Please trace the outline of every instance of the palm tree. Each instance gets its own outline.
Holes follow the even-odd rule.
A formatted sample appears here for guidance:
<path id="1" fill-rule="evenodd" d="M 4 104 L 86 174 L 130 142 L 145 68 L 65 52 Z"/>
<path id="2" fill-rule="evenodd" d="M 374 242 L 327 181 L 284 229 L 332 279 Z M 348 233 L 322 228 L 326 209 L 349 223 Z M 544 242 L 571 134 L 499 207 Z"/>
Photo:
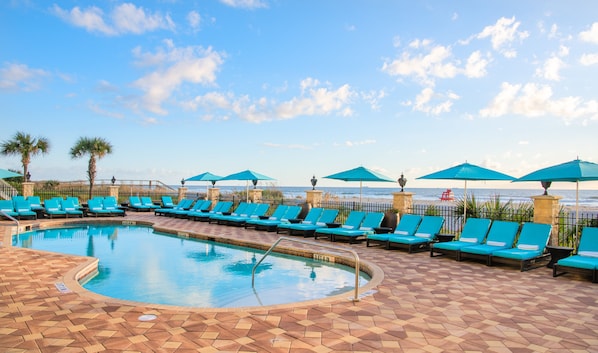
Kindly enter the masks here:
<path id="1" fill-rule="evenodd" d="M 101 159 L 106 155 L 112 153 L 113 146 L 109 142 L 102 138 L 94 137 L 96 138 L 80 137 L 71 149 L 70 154 L 72 158 L 80 158 L 87 154 L 90 156 L 87 171 L 89 183 L 89 197 L 91 200 L 96 171 L 96 159 Z"/>
<path id="2" fill-rule="evenodd" d="M 32 157 L 41 153 L 44 154 L 48 153 L 50 146 L 49 141 L 43 137 L 34 138 L 29 134 L 21 132 L 17 132 L 12 139 L 2 143 L 0 147 L 0 154 L 5 155 L 20 155 L 23 168 L 23 176 L 25 179 L 28 174 L 28 166 L 30 163 Z M 23 179 L 27 181 L 29 180 Z"/>

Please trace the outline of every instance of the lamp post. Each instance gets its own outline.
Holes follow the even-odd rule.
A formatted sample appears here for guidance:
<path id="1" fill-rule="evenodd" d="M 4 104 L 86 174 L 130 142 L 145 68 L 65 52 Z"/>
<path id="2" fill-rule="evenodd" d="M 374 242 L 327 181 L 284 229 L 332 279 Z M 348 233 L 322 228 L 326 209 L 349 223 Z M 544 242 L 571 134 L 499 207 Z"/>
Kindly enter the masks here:
<path id="1" fill-rule="evenodd" d="M 26 178 L 26 182 L 30 182 L 31 178 L 31 173 L 30 175 L 29 170 L 25 176 Z"/>
<path id="2" fill-rule="evenodd" d="M 548 195 L 547 189 L 551 186 L 551 181 L 541 181 L 541 184 L 544 189 L 544 194 L 542 195 Z"/>
<path id="3" fill-rule="evenodd" d="M 407 180 L 404 176 L 402 172 L 401 175 L 399 179 L 398 180 L 399 186 L 400 184 L 401 190 L 399 191 L 403 192 L 404 191 L 404 187 L 406 184 Z"/>
<path id="4" fill-rule="evenodd" d="M 181 182 L 181 186 L 184 186 L 185 182 L 185 180 L 183 177 L 180 182 Z"/>
<path id="5" fill-rule="evenodd" d="M 114 185 L 116 181 L 116 179 L 114 175 L 111 179 L 112 186 L 113 185 Z"/>
<path id="6" fill-rule="evenodd" d="M 312 186 L 312 190 L 315 190 L 315 186 L 316 186 L 318 180 L 316 178 L 314 174 L 310 181 Z"/>
<path id="7" fill-rule="evenodd" d="M 252 183 L 254 187 L 255 190 L 258 182 L 258 181 L 259 180 L 255 179 L 251 181 L 253 182 Z"/>

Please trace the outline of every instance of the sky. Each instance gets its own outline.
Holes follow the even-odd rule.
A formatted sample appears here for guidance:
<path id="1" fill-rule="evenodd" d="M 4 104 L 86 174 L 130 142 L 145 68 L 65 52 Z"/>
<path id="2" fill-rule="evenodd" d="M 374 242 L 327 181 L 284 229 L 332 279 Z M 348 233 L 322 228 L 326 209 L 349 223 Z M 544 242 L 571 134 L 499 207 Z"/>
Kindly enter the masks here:
<path id="1" fill-rule="evenodd" d="M 71 159 L 69 151 L 79 137 L 102 137 L 112 144 L 113 152 L 98 161 L 98 179 L 157 180 L 170 184 L 207 171 L 222 176 L 248 169 L 273 177 L 278 186 L 308 186 L 314 174 L 320 186 L 349 186 L 344 182 L 322 177 L 362 165 L 396 180 L 403 173 L 410 187 L 450 187 L 454 182 L 418 180 L 419 176 L 467 162 L 519 177 L 534 170 L 578 158 L 598 163 L 598 1 L 487 1 L 245 0 L 69 1 L 11 0 L 0 2 L 0 142 L 8 141 L 19 131 L 50 140 L 50 152 L 33 158 L 29 167 L 33 180 L 86 180 L 87 158 Z M 0 156 L 0 168 L 22 170 L 19 156 Z M 514 187 L 510 182 L 480 182 L 472 187 Z M 389 183 L 370 183 L 371 187 L 390 187 Z M 527 183 L 516 183 L 527 188 L 541 187 Z"/>

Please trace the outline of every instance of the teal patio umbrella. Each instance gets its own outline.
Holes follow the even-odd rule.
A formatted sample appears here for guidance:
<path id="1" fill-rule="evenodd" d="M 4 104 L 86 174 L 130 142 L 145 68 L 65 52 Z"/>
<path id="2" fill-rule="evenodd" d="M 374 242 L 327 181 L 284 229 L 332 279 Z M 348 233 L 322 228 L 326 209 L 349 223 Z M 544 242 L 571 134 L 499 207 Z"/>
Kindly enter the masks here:
<path id="1" fill-rule="evenodd" d="M 396 181 L 379 173 L 373 171 L 367 168 L 361 166 L 356 168 L 340 172 L 330 175 L 323 177 L 329 179 L 333 179 L 347 181 L 360 181 L 360 196 L 359 200 L 361 206 L 362 202 L 362 182 L 394 182 Z"/>
<path id="2" fill-rule="evenodd" d="M 4 169 L 0 169 L 0 179 L 16 177 L 20 177 L 23 175 Z"/>
<path id="3" fill-rule="evenodd" d="M 211 182 L 214 187 L 215 183 L 215 182 L 222 179 L 222 177 L 211 173 L 209 172 L 205 172 L 195 176 L 185 179 L 185 181 L 206 181 Z M 209 187 L 209 183 L 207 187 L 208 189 Z M 207 192 L 206 190 L 206 194 L 207 196 Z"/>
<path id="4" fill-rule="evenodd" d="M 476 181 L 491 181 L 498 180 L 511 181 L 515 179 L 515 178 L 506 174 L 496 171 L 475 165 L 466 162 L 456 166 L 416 178 L 419 179 L 464 180 L 464 214 L 463 218 L 465 223 L 466 218 L 467 200 L 467 181 L 473 180 Z"/>
<path id="5" fill-rule="evenodd" d="M 274 180 L 274 178 L 255 172 L 251 170 L 246 170 L 228 175 L 219 180 L 243 180 L 247 181 L 246 185 L 246 189 L 247 196 L 246 200 L 249 201 L 249 181 L 255 181 L 256 185 L 258 180 Z"/>
<path id="6" fill-rule="evenodd" d="M 574 240 L 577 241 L 578 222 L 579 210 L 579 182 L 584 181 L 594 181 L 598 180 L 598 164 L 580 160 L 579 158 L 574 160 L 540 169 L 523 176 L 515 180 L 516 182 L 527 181 L 554 182 L 576 182 L 576 230 Z"/>

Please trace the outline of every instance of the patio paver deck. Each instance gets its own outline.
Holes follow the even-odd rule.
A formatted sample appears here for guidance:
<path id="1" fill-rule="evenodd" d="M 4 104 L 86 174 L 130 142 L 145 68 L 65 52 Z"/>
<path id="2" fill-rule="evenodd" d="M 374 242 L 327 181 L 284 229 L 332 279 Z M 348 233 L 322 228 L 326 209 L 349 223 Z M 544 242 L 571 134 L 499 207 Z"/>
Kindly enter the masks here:
<path id="1" fill-rule="evenodd" d="M 384 280 L 357 304 L 347 300 L 313 302 L 291 306 L 254 308 L 235 310 L 203 310 L 122 303 L 76 291 L 62 293 L 56 286 L 69 271 L 85 262 L 86 258 L 0 246 L 0 352 L 317 352 L 598 352 L 598 286 L 587 279 L 568 275 L 553 279 L 550 269 L 542 268 L 520 273 L 518 268 L 505 266 L 488 267 L 478 262 L 459 262 L 449 258 L 430 258 L 428 253 L 407 254 L 403 251 L 337 243 L 357 251 L 362 260 L 374 263 L 384 271 Z M 155 216 L 145 213 L 130 213 L 125 221 L 148 221 L 165 228 L 239 240 L 270 244 L 279 237 L 274 233 Z M 140 322 L 139 315 L 154 314 L 157 320 Z"/>

